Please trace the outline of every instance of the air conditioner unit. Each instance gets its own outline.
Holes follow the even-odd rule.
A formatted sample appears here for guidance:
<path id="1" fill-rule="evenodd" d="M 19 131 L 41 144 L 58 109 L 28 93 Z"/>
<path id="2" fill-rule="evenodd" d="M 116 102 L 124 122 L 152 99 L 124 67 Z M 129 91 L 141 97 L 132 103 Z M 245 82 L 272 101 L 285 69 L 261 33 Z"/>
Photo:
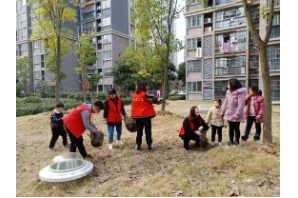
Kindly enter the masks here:
<path id="1" fill-rule="evenodd" d="M 196 49 L 196 58 L 199 59 L 197 58 L 202 58 L 202 51 L 201 47 L 197 48 Z"/>

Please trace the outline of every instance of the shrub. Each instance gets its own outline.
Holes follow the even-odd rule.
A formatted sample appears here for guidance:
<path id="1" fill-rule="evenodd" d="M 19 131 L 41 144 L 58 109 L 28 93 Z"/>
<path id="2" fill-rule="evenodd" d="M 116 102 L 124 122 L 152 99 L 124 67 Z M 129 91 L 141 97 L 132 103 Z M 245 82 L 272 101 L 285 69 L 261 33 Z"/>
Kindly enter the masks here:
<path id="1" fill-rule="evenodd" d="M 174 100 L 169 98 L 177 97 L 178 98 L 178 97 L 182 99 L 178 99 L 179 100 L 185 100 L 186 99 L 186 95 L 184 94 L 169 94 L 168 97 L 169 100 Z"/>
<path id="2" fill-rule="evenodd" d="M 124 105 L 128 105 L 132 103 L 132 97 L 126 97 L 128 98 L 123 98 L 122 100 Z"/>
<path id="3" fill-rule="evenodd" d="M 122 92 L 117 92 L 117 96 L 122 98 L 126 98 L 126 94 Z"/>
<path id="4" fill-rule="evenodd" d="M 25 104 L 30 103 L 41 103 L 41 98 L 34 96 L 29 96 L 31 97 L 27 97 L 23 99 L 23 101 Z"/>
<path id="5" fill-rule="evenodd" d="M 106 92 L 97 92 L 93 94 L 94 99 L 99 100 L 106 100 L 108 97 L 108 93 Z"/>
<path id="6" fill-rule="evenodd" d="M 184 100 L 184 96 L 171 96 L 167 98 L 169 99 L 167 100 Z"/>
<path id="7" fill-rule="evenodd" d="M 48 94 L 48 97 L 51 98 L 55 98 L 55 93 L 52 93 Z"/>

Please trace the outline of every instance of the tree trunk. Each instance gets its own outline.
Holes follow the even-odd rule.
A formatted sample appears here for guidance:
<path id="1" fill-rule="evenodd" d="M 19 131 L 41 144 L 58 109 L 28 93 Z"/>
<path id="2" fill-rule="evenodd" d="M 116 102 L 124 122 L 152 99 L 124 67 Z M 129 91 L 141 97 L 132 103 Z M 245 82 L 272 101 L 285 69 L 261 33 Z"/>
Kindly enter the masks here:
<path id="1" fill-rule="evenodd" d="M 56 104 L 59 103 L 59 98 L 60 86 L 59 81 L 60 83 L 60 64 L 61 48 L 61 38 L 59 37 L 57 37 L 57 46 L 56 63 L 56 78 L 55 95 L 55 100 Z"/>
<path id="2" fill-rule="evenodd" d="M 168 69 L 167 71 L 169 56 L 169 47 L 171 46 L 167 46 L 167 55 L 164 71 L 164 79 L 162 91 L 162 97 L 165 101 L 166 97 L 167 91 L 166 92 L 167 82 L 167 77 Z M 163 103 L 161 107 L 161 111 L 165 111 L 165 103 Z"/>
<path id="3" fill-rule="evenodd" d="M 135 78 L 135 93 L 137 90 L 137 78 Z"/>
<path id="4" fill-rule="evenodd" d="M 267 57 L 267 46 L 264 42 L 261 47 L 259 47 L 260 60 L 261 64 L 262 77 L 263 81 L 264 89 L 264 110 L 265 108 L 264 115 L 264 120 L 263 127 L 264 125 L 263 138 L 263 142 L 266 143 L 272 143 L 272 106 L 271 91 L 270 80 L 268 64 Z"/>
<path id="5" fill-rule="evenodd" d="M 84 78 L 85 80 L 84 75 L 83 73 L 81 74 L 82 78 L 83 92 L 83 102 L 86 103 L 86 89 L 85 85 L 86 81 L 85 82 Z M 82 73 L 84 70 L 82 65 L 82 67 Z"/>

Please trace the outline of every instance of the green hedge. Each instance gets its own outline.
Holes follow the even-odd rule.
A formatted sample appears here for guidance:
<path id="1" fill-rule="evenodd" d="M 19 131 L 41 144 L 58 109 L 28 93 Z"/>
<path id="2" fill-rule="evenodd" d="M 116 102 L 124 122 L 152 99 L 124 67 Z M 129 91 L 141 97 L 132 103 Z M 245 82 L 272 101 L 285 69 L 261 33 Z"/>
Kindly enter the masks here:
<path id="1" fill-rule="evenodd" d="M 185 100 L 186 99 L 186 95 L 184 94 L 169 94 L 168 97 L 169 100 Z"/>
<path id="2" fill-rule="evenodd" d="M 129 98 L 125 98 L 121 99 L 123 100 L 123 104 L 126 105 L 132 104 L 132 97 L 127 97 Z"/>

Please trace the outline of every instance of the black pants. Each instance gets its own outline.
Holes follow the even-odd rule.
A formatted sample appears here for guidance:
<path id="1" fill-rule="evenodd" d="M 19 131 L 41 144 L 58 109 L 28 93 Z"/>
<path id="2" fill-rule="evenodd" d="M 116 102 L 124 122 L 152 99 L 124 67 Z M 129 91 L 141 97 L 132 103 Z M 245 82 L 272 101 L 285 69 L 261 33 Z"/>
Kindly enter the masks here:
<path id="1" fill-rule="evenodd" d="M 78 148 L 79 151 L 82 156 L 84 157 L 88 154 L 87 153 L 84 146 L 83 142 L 83 138 L 82 134 L 79 138 L 77 138 L 68 130 L 69 137 L 71 142 L 70 151 L 71 152 L 76 152 L 76 148 Z"/>
<path id="2" fill-rule="evenodd" d="M 137 118 L 136 121 L 137 132 L 136 143 L 137 145 L 141 145 L 142 143 L 143 129 L 145 126 L 145 130 L 147 145 L 150 146 L 151 146 L 152 142 L 151 124 L 151 118 Z"/>
<path id="3" fill-rule="evenodd" d="M 65 130 L 60 130 L 62 131 L 57 131 L 53 132 L 52 130 L 52 136 L 49 147 L 52 148 L 53 148 L 55 144 L 59 137 L 60 136 L 62 136 L 63 140 L 63 145 L 66 145 L 67 143 L 67 135 Z"/>
<path id="4" fill-rule="evenodd" d="M 248 116 L 247 121 L 247 122 L 244 138 L 246 138 L 246 140 L 249 136 L 251 128 L 254 122 L 255 122 L 256 134 L 255 136 L 258 137 L 260 137 L 261 133 L 261 123 L 257 123 L 255 117 L 256 116 Z"/>
<path id="5" fill-rule="evenodd" d="M 240 122 L 233 122 L 229 121 L 229 137 L 231 142 L 233 142 L 234 140 L 234 132 L 235 134 L 235 141 L 238 142 L 239 144 L 240 134 Z"/>
<path id="6" fill-rule="evenodd" d="M 211 124 L 212 131 L 211 138 L 212 142 L 215 142 L 216 130 L 218 134 L 218 142 L 222 142 L 222 130 L 223 126 L 219 127 L 212 125 Z"/>
<path id="7" fill-rule="evenodd" d="M 196 141 L 195 145 L 198 146 L 199 146 L 199 140 L 200 140 L 198 135 L 194 134 L 183 134 L 185 135 L 181 136 L 181 138 L 184 142 L 184 148 L 187 149 L 188 149 L 189 144 L 190 140 L 192 140 Z"/>

